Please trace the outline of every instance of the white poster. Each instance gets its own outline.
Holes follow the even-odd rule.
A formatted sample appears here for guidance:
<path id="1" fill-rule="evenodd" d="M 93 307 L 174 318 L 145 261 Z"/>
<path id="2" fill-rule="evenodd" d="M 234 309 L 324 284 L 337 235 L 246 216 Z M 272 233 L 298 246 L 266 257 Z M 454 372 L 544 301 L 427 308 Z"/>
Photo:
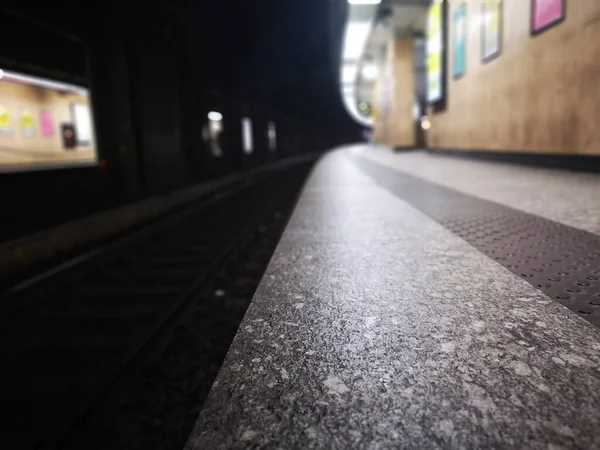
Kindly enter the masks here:
<path id="1" fill-rule="evenodd" d="M 482 31 L 483 35 L 482 52 L 482 61 L 488 61 L 500 55 L 501 51 L 501 38 L 502 16 L 502 4 L 501 0 L 486 0 L 483 4 L 483 10 Z"/>
<path id="2" fill-rule="evenodd" d="M 78 145 L 87 145 L 91 143 L 93 139 L 93 135 L 91 115 L 89 105 L 81 103 L 73 103 L 72 106 L 73 121 L 76 133 L 76 136 Z"/>

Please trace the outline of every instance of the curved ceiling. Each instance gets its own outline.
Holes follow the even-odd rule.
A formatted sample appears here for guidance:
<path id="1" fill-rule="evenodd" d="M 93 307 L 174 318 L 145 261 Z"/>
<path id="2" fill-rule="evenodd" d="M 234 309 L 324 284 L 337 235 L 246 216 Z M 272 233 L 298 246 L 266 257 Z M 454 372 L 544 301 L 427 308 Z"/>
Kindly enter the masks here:
<path id="1" fill-rule="evenodd" d="M 424 32 L 427 11 L 433 0 L 347 0 L 349 4 L 340 59 L 340 78 L 341 94 L 347 110 L 351 117 L 360 124 L 367 127 L 373 127 L 373 120 L 368 106 L 363 113 L 358 105 L 367 105 L 371 103 L 376 80 L 382 67 L 387 44 L 393 35 L 402 34 L 420 34 Z"/>

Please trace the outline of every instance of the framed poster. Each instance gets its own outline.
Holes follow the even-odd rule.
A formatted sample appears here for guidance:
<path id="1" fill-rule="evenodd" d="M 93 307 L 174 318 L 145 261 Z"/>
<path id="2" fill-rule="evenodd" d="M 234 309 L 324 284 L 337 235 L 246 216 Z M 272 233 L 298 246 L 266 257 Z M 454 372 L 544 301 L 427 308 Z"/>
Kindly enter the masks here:
<path id="1" fill-rule="evenodd" d="M 462 2 L 455 10 L 453 14 L 453 75 L 455 79 L 457 79 L 465 75 L 466 69 L 466 52 L 467 30 L 467 4 Z"/>
<path id="2" fill-rule="evenodd" d="M 89 145 L 92 141 L 92 121 L 90 109 L 88 104 L 78 103 L 72 103 L 70 104 L 72 120 L 75 128 L 77 140 L 77 145 Z"/>
<path id="3" fill-rule="evenodd" d="M 35 133 L 34 118 L 33 113 L 29 110 L 23 110 L 21 114 L 21 126 L 24 137 L 33 137 Z"/>
<path id="4" fill-rule="evenodd" d="M 566 9 L 566 0 L 531 0 L 531 34 L 536 35 L 560 23 L 565 19 Z"/>
<path id="5" fill-rule="evenodd" d="M 427 64 L 427 102 L 437 108 L 441 109 L 445 106 L 446 90 L 446 28 L 447 2 L 444 0 L 435 0 L 429 10 L 427 21 L 427 42 L 426 46 Z"/>
<path id="6" fill-rule="evenodd" d="M 41 134 L 46 137 L 50 137 L 54 135 L 54 127 L 52 113 L 48 110 L 44 109 L 40 111 L 40 118 Z"/>
<path id="7" fill-rule="evenodd" d="M 4 106 L 0 104 L 0 135 L 12 135 L 12 128 L 11 123 L 12 123 L 10 110 Z"/>
<path id="8" fill-rule="evenodd" d="M 502 0 L 483 0 L 482 5 L 482 61 L 487 62 L 497 57 L 501 54 L 502 38 L 502 29 L 503 23 L 502 16 L 503 4 Z"/>

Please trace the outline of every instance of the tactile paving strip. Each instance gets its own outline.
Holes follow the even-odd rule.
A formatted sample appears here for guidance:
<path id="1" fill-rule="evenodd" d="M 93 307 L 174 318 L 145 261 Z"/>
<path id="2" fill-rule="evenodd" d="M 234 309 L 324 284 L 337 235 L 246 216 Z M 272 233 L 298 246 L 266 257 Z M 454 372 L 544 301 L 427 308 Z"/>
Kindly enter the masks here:
<path id="1" fill-rule="evenodd" d="M 363 157 L 351 156 L 357 165 L 380 185 L 432 218 L 489 257 L 495 260 L 508 269 L 596 326 L 600 327 L 600 236 L 489 201 L 474 197 L 389 168 Z"/>

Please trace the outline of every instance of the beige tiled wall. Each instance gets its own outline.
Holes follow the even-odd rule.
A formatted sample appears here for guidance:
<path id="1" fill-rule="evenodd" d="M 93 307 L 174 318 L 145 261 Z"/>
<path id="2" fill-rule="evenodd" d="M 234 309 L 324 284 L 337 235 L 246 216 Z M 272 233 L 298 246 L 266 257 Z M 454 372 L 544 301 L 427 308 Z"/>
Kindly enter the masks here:
<path id="1" fill-rule="evenodd" d="M 428 134 L 429 144 L 433 147 L 564 153 L 600 154 L 600 128 L 597 124 L 600 113 L 600 0 L 567 0 L 566 21 L 536 36 L 530 36 L 530 0 L 503 0 L 502 55 L 486 64 L 481 62 L 481 30 L 480 23 L 482 0 L 466 0 L 468 8 L 468 43 L 466 76 L 457 80 L 452 79 L 452 13 L 462 1 L 450 0 L 449 4 L 448 63 L 448 95 L 446 112 L 431 113 L 432 127 Z"/>
<path id="2" fill-rule="evenodd" d="M 66 151 L 63 147 L 61 131 L 61 123 L 73 123 L 70 107 L 71 103 L 80 103 L 89 104 L 89 97 L 69 92 L 61 92 L 18 83 L 0 80 L 0 106 L 6 108 L 10 115 L 10 133 L 0 133 L 0 165 L 12 164 L 90 159 L 94 159 L 96 152 L 94 141 L 84 146 L 78 146 L 76 150 Z M 42 132 L 40 114 L 43 109 L 49 110 L 52 115 L 54 131 L 53 136 L 44 136 Z M 32 135 L 27 135 L 21 126 L 21 114 L 26 110 L 32 113 L 34 126 Z"/>
<path id="3" fill-rule="evenodd" d="M 387 53 L 386 62 L 377 84 L 376 95 L 376 112 L 375 141 L 379 144 L 393 146 L 411 146 L 415 144 L 415 133 L 413 113 L 415 91 L 414 68 L 414 42 L 411 36 L 397 36 L 389 42 Z"/>

